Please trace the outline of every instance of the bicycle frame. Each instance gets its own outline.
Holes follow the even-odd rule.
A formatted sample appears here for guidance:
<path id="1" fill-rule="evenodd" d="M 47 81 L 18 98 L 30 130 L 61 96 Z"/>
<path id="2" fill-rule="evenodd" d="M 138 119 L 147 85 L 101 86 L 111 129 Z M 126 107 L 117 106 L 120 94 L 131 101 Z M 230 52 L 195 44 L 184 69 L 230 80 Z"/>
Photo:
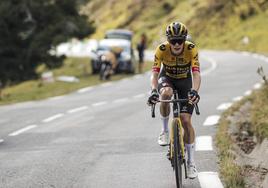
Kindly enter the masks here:
<path id="1" fill-rule="evenodd" d="M 173 118 L 171 126 L 170 142 L 171 144 L 174 143 L 174 137 L 173 139 L 174 131 L 174 127 L 175 125 L 178 131 L 178 134 L 179 142 L 181 149 L 181 156 L 179 156 L 180 159 L 184 159 L 185 158 L 184 141 L 183 137 L 184 135 L 184 131 L 180 117 L 180 102 L 188 102 L 188 99 L 178 99 L 178 95 L 176 91 L 174 91 L 174 100 L 175 102 L 173 102 Z M 171 152 L 173 151 L 172 149 L 170 150 L 171 154 L 171 158 L 175 155 Z M 163 99 L 161 102 L 165 102 Z M 175 101 L 179 101 L 177 102 Z"/>

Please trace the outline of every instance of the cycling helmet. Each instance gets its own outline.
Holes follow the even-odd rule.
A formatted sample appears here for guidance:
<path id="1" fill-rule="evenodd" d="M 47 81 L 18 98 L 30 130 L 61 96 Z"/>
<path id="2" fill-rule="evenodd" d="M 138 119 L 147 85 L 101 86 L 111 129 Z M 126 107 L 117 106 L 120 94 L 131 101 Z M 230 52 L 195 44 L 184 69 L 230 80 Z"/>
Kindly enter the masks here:
<path id="1" fill-rule="evenodd" d="M 181 37 L 186 38 L 188 32 L 186 27 L 183 23 L 177 22 L 173 22 L 167 26 L 166 31 L 166 36 L 169 38 L 179 38 Z"/>

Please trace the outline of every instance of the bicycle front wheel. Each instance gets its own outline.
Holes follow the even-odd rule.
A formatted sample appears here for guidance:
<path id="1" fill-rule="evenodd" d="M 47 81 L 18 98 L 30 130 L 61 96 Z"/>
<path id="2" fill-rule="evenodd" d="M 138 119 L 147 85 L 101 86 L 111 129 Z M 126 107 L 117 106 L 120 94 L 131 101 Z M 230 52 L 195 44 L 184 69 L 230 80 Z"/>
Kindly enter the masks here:
<path id="1" fill-rule="evenodd" d="M 173 144 L 174 151 L 173 154 L 174 154 L 173 159 L 174 168 L 175 172 L 176 182 L 177 188 L 182 188 L 182 163 L 180 153 L 181 153 L 181 149 L 179 141 L 178 126 L 177 122 L 175 121 L 174 120 L 173 129 L 173 139 L 174 137 Z"/>

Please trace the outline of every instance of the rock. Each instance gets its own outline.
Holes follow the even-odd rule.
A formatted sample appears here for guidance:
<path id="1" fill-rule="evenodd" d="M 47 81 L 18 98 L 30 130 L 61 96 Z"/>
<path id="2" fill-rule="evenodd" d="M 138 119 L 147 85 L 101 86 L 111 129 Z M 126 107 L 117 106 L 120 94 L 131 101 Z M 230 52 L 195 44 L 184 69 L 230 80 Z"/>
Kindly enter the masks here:
<path id="1" fill-rule="evenodd" d="M 241 134 L 241 140 L 246 140 L 247 137 L 248 139 L 249 133 L 246 131 L 242 131 Z"/>
<path id="2" fill-rule="evenodd" d="M 53 72 L 49 71 L 50 72 L 46 72 L 42 73 L 41 78 L 42 78 L 42 82 L 47 83 L 53 83 L 54 81 L 54 79 Z"/>
<path id="3" fill-rule="evenodd" d="M 263 168 L 268 169 L 268 140 L 266 139 L 264 139 L 261 144 L 257 144 L 251 153 L 249 154 L 250 158 L 254 158 L 254 162 L 253 162 L 252 166 L 259 167 Z"/>
<path id="4" fill-rule="evenodd" d="M 56 80 L 59 81 L 67 82 L 71 82 L 75 83 L 79 82 L 79 79 L 73 76 L 58 76 Z"/>

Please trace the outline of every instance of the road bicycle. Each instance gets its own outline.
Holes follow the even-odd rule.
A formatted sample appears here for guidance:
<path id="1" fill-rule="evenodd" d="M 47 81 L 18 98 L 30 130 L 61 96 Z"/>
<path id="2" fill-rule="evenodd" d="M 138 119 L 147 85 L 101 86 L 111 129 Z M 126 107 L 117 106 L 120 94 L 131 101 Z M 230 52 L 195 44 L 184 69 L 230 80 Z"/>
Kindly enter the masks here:
<path id="1" fill-rule="evenodd" d="M 163 100 L 159 99 L 158 102 L 172 103 L 173 105 L 173 117 L 171 127 L 170 141 L 169 148 L 168 157 L 175 172 L 175 175 L 177 188 L 182 188 L 182 165 L 184 165 L 185 177 L 186 180 L 187 178 L 187 172 L 185 154 L 185 150 L 183 136 L 183 134 L 184 136 L 182 123 L 180 117 L 180 103 L 187 102 L 189 102 L 189 99 L 180 99 L 179 100 L 177 91 L 175 90 L 173 94 L 173 99 L 169 100 Z M 200 115 L 199 109 L 197 104 L 193 104 L 197 115 Z M 152 105 L 152 116 L 154 119 L 155 115 L 155 105 L 156 104 Z"/>
<path id="2" fill-rule="evenodd" d="M 100 80 L 109 80 L 111 76 L 112 67 L 112 63 L 108 60 L 106 59 L 105 55 L 102 55 L 100 58 Z"/>

